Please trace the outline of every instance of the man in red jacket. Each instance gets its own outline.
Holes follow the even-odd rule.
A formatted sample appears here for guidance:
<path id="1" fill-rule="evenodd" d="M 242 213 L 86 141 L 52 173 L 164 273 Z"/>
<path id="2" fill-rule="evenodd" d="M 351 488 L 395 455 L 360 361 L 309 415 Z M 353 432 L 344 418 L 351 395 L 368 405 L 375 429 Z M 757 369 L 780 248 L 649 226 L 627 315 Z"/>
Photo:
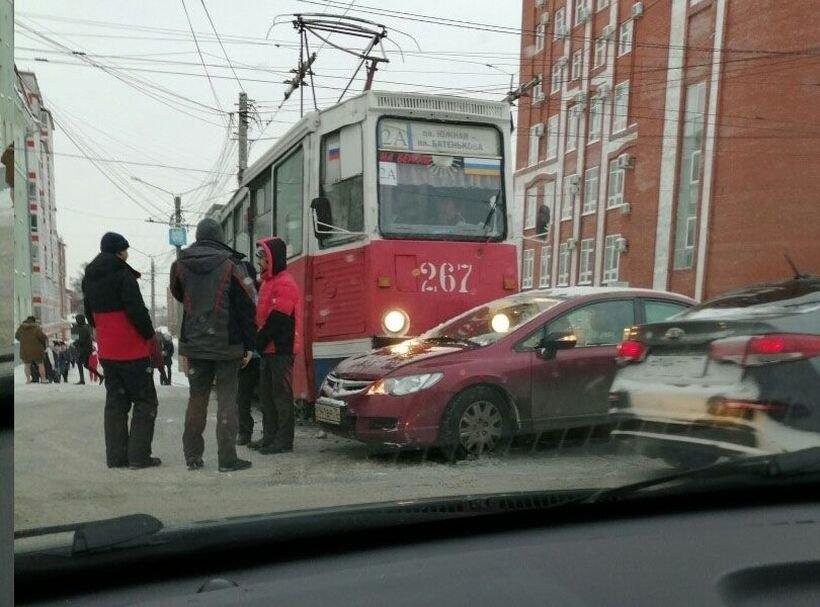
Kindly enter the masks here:
<path id="1" fill-rule="evenodd" d="M 295 422 L 292 384 L 293 356 L 301 352 L 302 303 L 299 288 L 287 269 L 286 247 L 284 241 L 275 237 L 258 240 L 256 257 L 260 269 L 261 281 L 256 307 L 257 351 L 262 355 L 259 384 L 260 399 L 263 416 L 263 436 L 261 440 L 252 442 L 249 446 L 264 454 L 288 452 L 293 450 Z"/>
<path id="2" fill-rule="evenodd" d="M 86 268 L 82 283 L 85 311 L 89 324 L 95 329 L 99 350 L 98 354 L 105 373 L 106 400 L 104 418 L 107 463 L 110 468 L 126 467 L 137 469 L 161 465 L 160 459 L 150 455 L 158 403 L 149 356 L 154 329 L 137 281 L 141 275 L 126 263 L 130 243 L 121 235 L 110 231 L 101 238 L 100 253 Z M 129 410 L 131 414 L 130 434 L 128 428 Z"/>

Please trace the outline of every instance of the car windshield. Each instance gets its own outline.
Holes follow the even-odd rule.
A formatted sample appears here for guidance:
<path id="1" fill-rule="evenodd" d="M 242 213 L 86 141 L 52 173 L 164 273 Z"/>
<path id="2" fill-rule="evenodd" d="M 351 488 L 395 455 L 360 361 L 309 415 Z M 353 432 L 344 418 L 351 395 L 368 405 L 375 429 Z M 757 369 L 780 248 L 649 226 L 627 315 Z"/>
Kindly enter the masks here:
<path id="1" fill-rule="evenodd" d="M 532 320 L 538 315 L 561 303 L 561 299 L 534 298 L 521 298 L 505 299 L 473 309 L 449 322 L 443 324 L 420 336 L 420 340 L 461 340 L 481 346 L 485 346 L 494 343 Z"/>
<path id="2" fill-rule="evenodd" d="M 15 531 L 34 536 L 81 523 L 142 514 L 210 537 L 196 546 L 233 539 L 213 530 L 248 517 L 347 509 L 368 504 L 480 499 L 491 494 L 543 494 L 601 492 L 715 464 L 714 489 L 736 495 L 722 472 L 750 469 L 721 465 L 820 446 L 820 2 L 722 0 L 412 0 L 142 0 L 0 0 L 0 423 L 13 451 L 13 514 Z M 778 495 L 779 477 L 756 469 L 744 482 L 762 501 Z M 156 555 L 163 546 L 130 538 L 120 544 L 125 552 Z M 474 514 L 472 507 L 435 504 L 418 512 Z"/>

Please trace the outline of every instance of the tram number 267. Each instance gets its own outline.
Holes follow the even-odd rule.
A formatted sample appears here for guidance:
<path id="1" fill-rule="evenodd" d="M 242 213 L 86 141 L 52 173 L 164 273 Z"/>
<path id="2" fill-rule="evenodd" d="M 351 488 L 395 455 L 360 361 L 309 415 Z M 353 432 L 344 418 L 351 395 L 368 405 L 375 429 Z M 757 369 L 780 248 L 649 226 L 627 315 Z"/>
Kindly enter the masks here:
<path id="1" fill-rule="evenodd" d="M 469 293 L 469 280 L 474 267 L 470 264 L 457 264 L 446 262 L 439 264 L 424 261 L 418 268 L 423 279 L 421 287 L 421 292 Z"/>

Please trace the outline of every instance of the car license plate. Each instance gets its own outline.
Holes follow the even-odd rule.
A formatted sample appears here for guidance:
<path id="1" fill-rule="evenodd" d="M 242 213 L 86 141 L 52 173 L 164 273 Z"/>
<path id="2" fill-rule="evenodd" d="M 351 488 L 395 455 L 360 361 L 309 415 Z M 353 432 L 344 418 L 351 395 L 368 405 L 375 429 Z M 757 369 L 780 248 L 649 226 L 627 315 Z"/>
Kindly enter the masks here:
<path id="1" fill-rule="evenodd" d="M 674 356 L 650 356 L 646 361 L 646 370 L 648 374 L 667 378 L 676 377 L 701 377 L 705 374 L 707 357 L 700 355 L 676 355 Z"/>
<path id="2" fill-rule="evenodd" d="M 318 402 L 315 406 L 315 415 L 316 421 L 326 423 L 337 425 L 340 425 L 342 421 L 342 411 L 345 405 L 340 405 L 323 402 Z"/>

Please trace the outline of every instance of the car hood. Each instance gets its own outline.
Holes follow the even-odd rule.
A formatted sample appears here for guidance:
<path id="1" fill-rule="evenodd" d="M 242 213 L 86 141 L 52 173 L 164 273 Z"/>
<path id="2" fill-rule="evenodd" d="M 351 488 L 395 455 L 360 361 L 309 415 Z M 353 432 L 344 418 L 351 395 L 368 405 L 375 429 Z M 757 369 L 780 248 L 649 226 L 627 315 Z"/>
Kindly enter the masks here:
<path id="1" fill-rule="evenodd" d="M 421 362 L 432 358 L 436 358 L 460 352 L 471 347 L 454 344 L 447 344 L 433 343 L 416 340 L 411 340 L 395 345 L 389 346 L 346 359 L 337 366 L 333 373 L 340 377 L 355 379 L 378 379 L 402 367 Z"/>

